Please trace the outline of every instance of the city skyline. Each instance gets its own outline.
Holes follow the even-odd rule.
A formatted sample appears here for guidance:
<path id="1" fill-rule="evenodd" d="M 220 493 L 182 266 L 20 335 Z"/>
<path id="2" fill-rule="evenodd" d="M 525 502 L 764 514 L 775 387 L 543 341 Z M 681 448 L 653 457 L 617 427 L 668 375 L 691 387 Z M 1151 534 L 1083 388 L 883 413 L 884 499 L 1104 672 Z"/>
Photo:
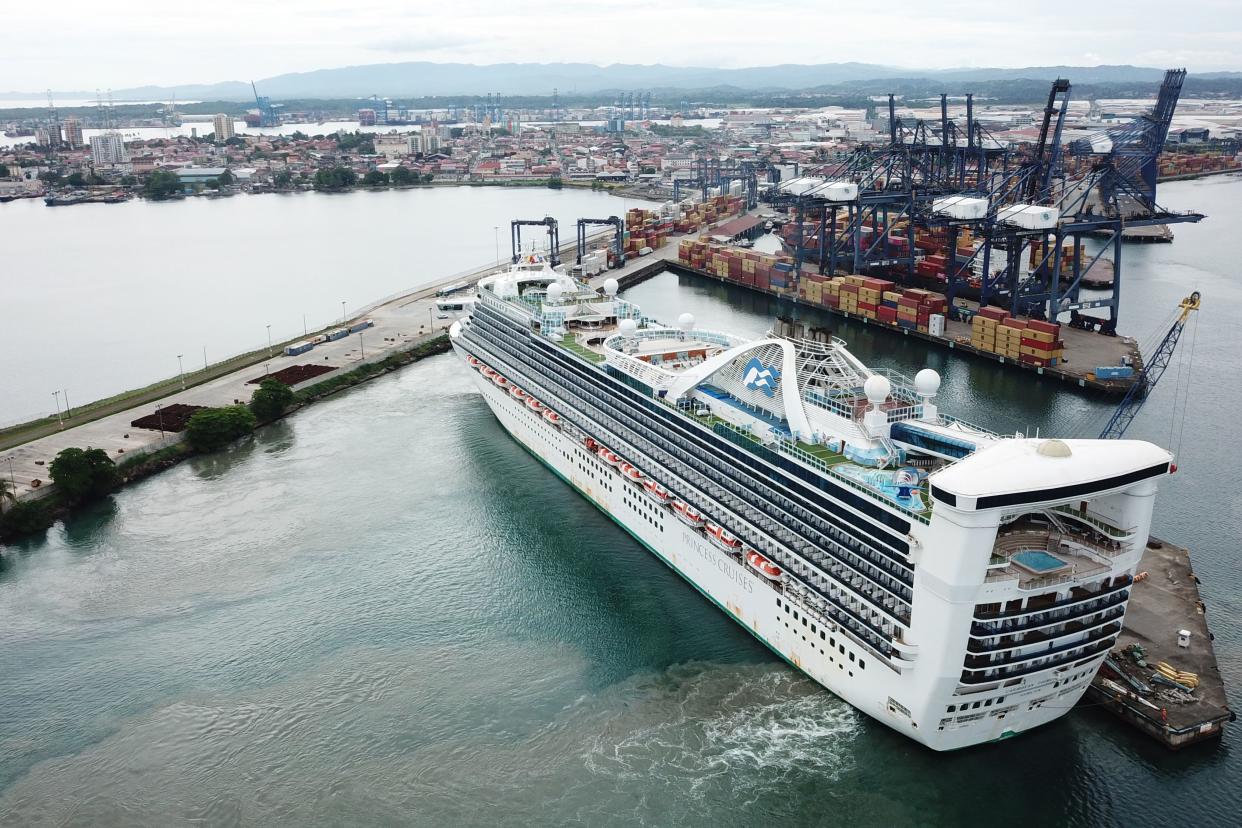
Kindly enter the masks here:
<path id="1" fill-rule="evenodd" d="M 1121 13 L 1115 8 L 1049 0 L 1036 10 L 968 0 L 937 4 L 891 3 L 880 12 L 867 8 L 816 8 L 783 0 L 762 4 L 689 0 L 673 5 L 646 0 L 584 2 L 567 11 L 564 4 L 538 0 L 517 7 L 494 0 L 460 0 L 451 13 L 408 8 L 392 0 L 370 0 L 355 6 L 340 0 L 307 0 L 294 15 L 285 3 L 269 6 L 219 0 L 208 14 L 198 8 L 161 10 L 158 16 L 108 12 L 93 4 L 71 0 L 49 8 L 19 7 L 9 11 L 10 31 L 21 33 L 0 58 L 4 92 L 208 84 L 347 66 L 409 61 L 485 64 L 541 61 L 737 68 L 781 64 L 857 62 L 922 69 L 1072 65 L 1186 66 L 1193 72 L 1242 71 L 1242 9 L 1227 0 L 1189 0 L 1172 16 L 1166 3 L 1135 0 Z"/>

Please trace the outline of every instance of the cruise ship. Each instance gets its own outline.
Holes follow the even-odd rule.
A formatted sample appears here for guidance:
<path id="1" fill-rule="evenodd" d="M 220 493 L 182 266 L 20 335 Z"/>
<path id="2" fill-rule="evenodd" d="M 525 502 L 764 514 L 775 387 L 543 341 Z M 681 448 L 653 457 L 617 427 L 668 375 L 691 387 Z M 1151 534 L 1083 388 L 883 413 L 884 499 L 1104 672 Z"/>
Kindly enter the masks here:
<path id="1" fill-rule="evenodd" d="M 785 661 L 875 720 L 935 750 L 950 750 L 1011 737 L 1062 716 L 1077 702 L 1120 632 L 1137 565 L 1148 537 L 1158 483 L 1171 470 L 1171 454 L 1143 441 L 1054 439 L 998 434 L 944 413 L 936 403 L 941 378 L 928 368 L 911 378 L 870 370 L 829 332 L 781 320 L 759 340 L 699 328 L 687 313 L 670 326 L 643 315 L 639 307 L 618 297 L 615 279 L 592 289 L 532 255 L 480 281 L 475 303 L 450 329 L 451 343 L 500 423 L 520 444 Z"/>

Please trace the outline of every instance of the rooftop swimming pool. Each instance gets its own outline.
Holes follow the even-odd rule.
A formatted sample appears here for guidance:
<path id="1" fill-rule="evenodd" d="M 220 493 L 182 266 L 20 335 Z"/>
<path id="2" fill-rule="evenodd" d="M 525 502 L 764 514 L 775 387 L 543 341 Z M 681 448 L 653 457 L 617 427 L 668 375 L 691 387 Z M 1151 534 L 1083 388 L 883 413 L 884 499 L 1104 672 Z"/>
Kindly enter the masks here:
<path id="1" fill-rule="evenodd" d="M 1047 574 L 1068 568 L 1069 564 L 1065 561 L 1042 550 L 1024 550 L 1011 555 L 1011 561 L 1021 567 L 1036 574 Z"/>

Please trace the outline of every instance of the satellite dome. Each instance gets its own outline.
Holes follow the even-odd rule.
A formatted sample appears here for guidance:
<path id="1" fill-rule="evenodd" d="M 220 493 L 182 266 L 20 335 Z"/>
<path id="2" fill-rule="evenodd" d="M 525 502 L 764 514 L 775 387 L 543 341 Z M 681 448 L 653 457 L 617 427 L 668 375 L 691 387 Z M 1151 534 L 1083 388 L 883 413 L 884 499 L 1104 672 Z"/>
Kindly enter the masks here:
<path id="1" fill-rule="evenodd" d="M 1069 446 L 1064 441 L 1057 439 L 1049 439 L 1041 442 L 1037 449 L 1037 453 L 1042 456 L 1054 458 L 1067 458 L 1072 456 L 1072 452 Z"/>
<path id="2" fill-rule="evenodd" d="M 609 296 L 616 296 L 619 290 L 619 282 L 614 278 L 610 277 L 604 281 L 603 286 L 605 293 Z"/>
<path id="3" fill-rule="evenodd" d="M 627 318 L 628 319 L 622 319 L 619 324 L 619 330 L 622 335 L 629 336 L 633 336 L 636 332 L 638 327 L 635 320 Z"/>
<path id="4" fill-rule="evenodd" d="M 934 369 L 926 368 L 921 370 L 916 374 L 915 381 L 915 390 L 920 396 L 931 397 L 936 395 L 941 384 L 941 377 Z"/>
<path id="5" fill-rule="evenodd" d="M 547 300 L 554 303 L 561 300 L 563 293 L 563 286 L 558 282 L 553 282 L 547 286 Z"/>
<path id="6" fill-rule="evenodd" d="M 680 315 L 678 319 L 678 327 L 684 331 L 689 331 L 693 329 L 695 324 L 695 319 L 693 315 L 687 312 Z"/>
<path id="7" fill-rule="evenodd" d="M 881 375 L 876 374 L 869 377 L 865 382 L 863 388 L 865 394 L 869 402 L 874 406 L 878 406 L 886 401 L 891 391 L 891 384 L 888 379 Z"/>

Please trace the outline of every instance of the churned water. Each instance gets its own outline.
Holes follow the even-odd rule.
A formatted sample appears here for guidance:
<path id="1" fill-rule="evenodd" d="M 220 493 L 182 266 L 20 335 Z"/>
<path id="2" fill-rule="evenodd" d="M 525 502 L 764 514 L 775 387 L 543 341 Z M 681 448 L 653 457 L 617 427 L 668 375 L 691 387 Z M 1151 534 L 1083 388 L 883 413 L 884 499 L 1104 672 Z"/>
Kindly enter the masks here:
<path id="1" fill-rule="evenodd" d="M 358 824 L 479 825 L 635 824 L 652 825 L 1074 825 L 1236 824 L 1242 771 L 1232 731 L 1222 746 L 1169 755 L 1090 707 L 1015 740 L 947 755 L 933 754 L 868 719 L 784 665 L 503 434 L 458 363 L 442 355 L 297 413 L 222 456 L 194 460 L 119 494 L 36 541 L 6 549 L 0 580 L 0 825 Z M 1134 249 L 1127 329 L 1146 334 L 1190 286 L 1206 294 L 1186 408 L 1179 473 L 1164 484 L 1157 519 L 1160 533 L 1193 547 L 1225 675 L 1237 686 L 1239 654 L 1236 545 L 1242 520 L 1230 477 L 1240 458 L 1228 430 L 1239 401 L 1232 307 L 1238 299 L 1223 217 L 1242 184 L 1216 181 L 1161 188 L 1166 201 L 1215 213 L 1212 223 L 1180 231 L 1173 247 Z M 1107 402 L 848 325 L 839 331 L 871 363 L 912 372 L 927 363 L 944 373 L 944 407 L 999 429 L 1049 428 L 1081 418 L 1098 427 Z M 633 289 L 629 295 L 663 318 L 690 309 L 701 321 L 761 333 L 777 308 L 749 294 L 665 275 Z M 1177 397 L 1171 372 L 1132 432 L 1167 444 Z"/>

